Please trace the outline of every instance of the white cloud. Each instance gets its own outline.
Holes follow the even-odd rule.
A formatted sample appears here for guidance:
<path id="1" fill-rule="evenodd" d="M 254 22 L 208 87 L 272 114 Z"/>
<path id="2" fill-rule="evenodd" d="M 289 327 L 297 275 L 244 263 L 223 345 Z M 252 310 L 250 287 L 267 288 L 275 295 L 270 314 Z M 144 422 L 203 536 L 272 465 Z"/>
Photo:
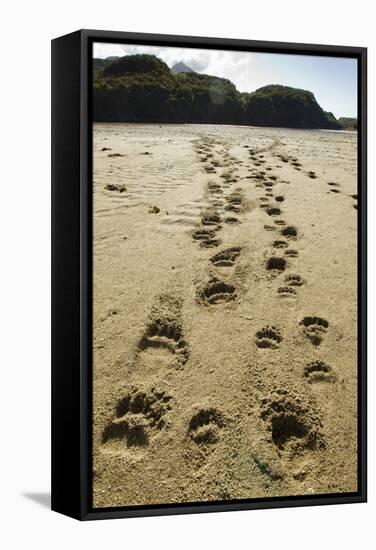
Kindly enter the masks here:
<path id="1" fill-rule="evenodd" d="M 126 45 L 101 43 L 94 43 L 94 57 L 104 58 L 110 56 L 133 55 L 139 53 L 153 54 L 165 61 L 170 68 L 177 62 L 182 61 L 188 66 L 197 72 L 205 73 L 229 79 L 235 84 L 240 91 L 246 91 L 253 88 L 252 83 L 252 70 L 255 64 L 252 53 L 246 52 L 238 52 L 214 50 L 204 50 L 189 48 L 182 48 Z"/>

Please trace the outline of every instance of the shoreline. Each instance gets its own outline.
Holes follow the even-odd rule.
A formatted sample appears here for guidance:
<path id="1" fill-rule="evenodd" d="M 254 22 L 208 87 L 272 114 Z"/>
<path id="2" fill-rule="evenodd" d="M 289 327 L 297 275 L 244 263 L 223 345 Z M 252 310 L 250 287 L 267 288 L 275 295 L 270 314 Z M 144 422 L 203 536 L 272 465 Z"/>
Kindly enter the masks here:
<path id="1" fill-rule="evenodd" d="M 193 122 L 156 122 L 126 121 L 128 122 L 120 121 L 101 121 L 93 120 L 93 126 L 98 125 L 111 125 L 109 124 L 144 126 L 142 125 L 163 126 L 168 126 L 172 127 L 177 126 L 210 126 L 227 127 L 248 128 L 260 130 L 262 129 L 275 130 L 309 131 L 333 132 L 338 133 L 353 133 L 357 134 L 358 130 L 337 129 L 315 128 L 283 127 L 285 126 L 255 126 L 242 124 L 224 123 L 209 123 L 201 122 L 203 123 Z"/>

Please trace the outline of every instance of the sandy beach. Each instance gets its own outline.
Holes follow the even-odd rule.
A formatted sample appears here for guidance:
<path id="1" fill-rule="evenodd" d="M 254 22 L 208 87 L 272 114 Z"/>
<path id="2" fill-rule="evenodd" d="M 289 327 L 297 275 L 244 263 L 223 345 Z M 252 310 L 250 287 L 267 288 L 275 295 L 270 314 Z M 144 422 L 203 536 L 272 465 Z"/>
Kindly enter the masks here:
<path id="1" fill-rule="evenodd" d="M 99 124 L 94 125 L 94 176 L 93 251 L 94 255 L 93 476 L 94 507 L 123 506 L 352 492 L 357 488 L 357 133 L 213 125 Z"/>

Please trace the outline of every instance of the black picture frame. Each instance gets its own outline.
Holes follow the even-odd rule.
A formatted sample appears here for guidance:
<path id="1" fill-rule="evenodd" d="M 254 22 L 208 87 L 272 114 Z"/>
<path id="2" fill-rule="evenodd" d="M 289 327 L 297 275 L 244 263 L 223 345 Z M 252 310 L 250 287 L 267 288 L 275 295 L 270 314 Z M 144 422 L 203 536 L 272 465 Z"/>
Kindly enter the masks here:
<path id="1" fill-rule="evenodd" d="M 88 30 L 81 30 L 52 40 L 52 510 L 78 519 L 85 520 L 207 512 L 365 502 L 367 498 L 367 380 L 366 365 L 367 313 L 366 309 L 367 289 L 367 235 L 367 48 L 274 42 Z M 92 255 L 91 251 L 92 235 L 92 197 L 91 76 L 91 50 L 93 42 L 106 42 L 163 46 L 194 47 L 240 51 L 267 52 L 356 58 L 358 64 L 358 491 L 354 493 L 265 498 L 230 501 L 173 504 L 119 508 L 93 509 L 91 504 L 92 480 L 91 468 L 92 374 L 91 369 L 92 349 Z"/>

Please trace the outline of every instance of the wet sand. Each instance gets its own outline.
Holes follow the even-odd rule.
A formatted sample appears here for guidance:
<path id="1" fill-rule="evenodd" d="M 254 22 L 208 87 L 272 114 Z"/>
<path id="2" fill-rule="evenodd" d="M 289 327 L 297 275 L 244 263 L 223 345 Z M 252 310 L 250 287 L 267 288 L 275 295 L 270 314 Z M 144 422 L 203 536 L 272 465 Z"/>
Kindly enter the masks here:
<path id="1" fill-rule="evenodd" d="M 102 507 L 349 492 L 357 490 L 357 323 L 356 240 L 357 211 L 356 166 L 357 142 L 355 133 L 238 127 L 234 126 L 96 124 L 94 130 L 94 478 L 94 507 Z"/>

